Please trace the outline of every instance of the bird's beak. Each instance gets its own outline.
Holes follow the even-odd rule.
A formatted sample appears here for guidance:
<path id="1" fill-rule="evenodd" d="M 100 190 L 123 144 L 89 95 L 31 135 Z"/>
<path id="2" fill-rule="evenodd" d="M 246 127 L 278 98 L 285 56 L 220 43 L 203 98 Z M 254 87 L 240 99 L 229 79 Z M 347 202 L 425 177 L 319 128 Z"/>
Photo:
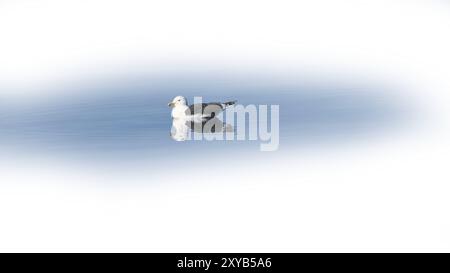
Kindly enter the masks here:
<path id="1" fill-rule="evenodd" d="M 168 106 L 172 108 L 174 107 L 174 103 L 173 102 L 169 102 L 171 103 L 168 103 Z"/>

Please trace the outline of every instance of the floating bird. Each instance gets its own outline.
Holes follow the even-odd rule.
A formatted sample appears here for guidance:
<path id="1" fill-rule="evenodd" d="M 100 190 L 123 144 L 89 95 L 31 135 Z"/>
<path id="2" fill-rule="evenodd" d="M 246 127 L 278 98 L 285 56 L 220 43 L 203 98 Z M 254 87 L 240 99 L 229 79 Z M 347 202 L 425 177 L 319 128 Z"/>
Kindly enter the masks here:
<path id="1" fill-rule="evenodd" d="M 235 104 L 237 101 L 231 101 L 222 103 L 218 102 L 206 103 L 201 103 L 195 104 L 188 106 L 186 98 L 182 96 L 177 96 L 167 105 L 173 108 L 171 114 L 172 118 L 176 119 L 180 118 L 189 119 L 203 119 L 214 118 L 217 114 L 221 112 L 227 107 Z"/>

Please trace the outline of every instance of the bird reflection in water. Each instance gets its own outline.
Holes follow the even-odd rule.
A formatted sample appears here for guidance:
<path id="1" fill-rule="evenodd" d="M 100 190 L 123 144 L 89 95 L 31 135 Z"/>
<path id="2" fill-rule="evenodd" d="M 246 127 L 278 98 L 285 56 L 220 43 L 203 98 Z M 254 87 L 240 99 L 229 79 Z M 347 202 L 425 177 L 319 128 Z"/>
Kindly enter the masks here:
<path id="1" fill-rule="evenodd" d="M 233 126 L 225 123 L 216 117 L 212 117 L 214 118 L 209 118 L 200 120 L 176 119 L 172 119 L 172 126 L 170 134 L 173 140 L 178 141 L 184 141 L 192 139 L 192 133 L 197 134 L 220 134 L 234 132 Z"/>

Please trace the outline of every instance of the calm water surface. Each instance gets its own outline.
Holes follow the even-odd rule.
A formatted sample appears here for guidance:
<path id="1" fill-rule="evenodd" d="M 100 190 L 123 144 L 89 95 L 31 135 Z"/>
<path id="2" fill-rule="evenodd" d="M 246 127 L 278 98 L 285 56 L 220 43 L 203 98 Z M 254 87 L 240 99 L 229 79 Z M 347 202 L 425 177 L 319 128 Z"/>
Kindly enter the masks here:
<path id="1" fill-rule="evenodd" d="M 23 151 L 49 154 L 88 159 L 93 158 L 104 160 L 134 158 L 159 160 L 176 154 L 186 153 L 192 156 L 200 156 L 225 149 L 229 152 L 238 151 L 253 155 L 259 152 L 259 141 L 195 141 L 175 142 L 170 136 L 171 124 L 170 109 L 166 104 L 177 95 L 184 95 L 191 103 L 194 96 L 203 96 L 203 102 L 237 100 L 239 104 L 280 105 L 280 151 L 303 145 L 336 139 L 358 138 L 365 133 L 388 131 L 387 126 L 397 119 L 398 110 L 386 92 L 379 87 L 367 86 L 307 86 L 300 83 L 269 81 L 239 80 L 219 78 L 196 78 L 182 79 L 176 77 L 172 78 L 131 81 L 124 80 L 111 84 L 77 85 L 79 92 L 71 95 L 56 95 L 32 104 L 3 105 L 0 111 L 0 145 L 10 151 L 15 149 Z M 65 90 L 61 90 L 60 94 L 68 94 Z"/>

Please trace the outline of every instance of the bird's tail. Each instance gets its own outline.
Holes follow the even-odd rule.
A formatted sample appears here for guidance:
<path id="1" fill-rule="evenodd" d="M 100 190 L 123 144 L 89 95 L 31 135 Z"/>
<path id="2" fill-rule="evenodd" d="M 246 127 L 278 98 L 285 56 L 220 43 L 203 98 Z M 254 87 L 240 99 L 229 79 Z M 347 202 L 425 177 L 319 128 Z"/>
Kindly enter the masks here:
<path id="1" fill-rule="evenodd" d="M 224 109 L 225 108 L 231 106 L 235 104 L 236 104 L 237 101 L 235 99 L 234 101 L 230 101 L 222 103 Z"/>

